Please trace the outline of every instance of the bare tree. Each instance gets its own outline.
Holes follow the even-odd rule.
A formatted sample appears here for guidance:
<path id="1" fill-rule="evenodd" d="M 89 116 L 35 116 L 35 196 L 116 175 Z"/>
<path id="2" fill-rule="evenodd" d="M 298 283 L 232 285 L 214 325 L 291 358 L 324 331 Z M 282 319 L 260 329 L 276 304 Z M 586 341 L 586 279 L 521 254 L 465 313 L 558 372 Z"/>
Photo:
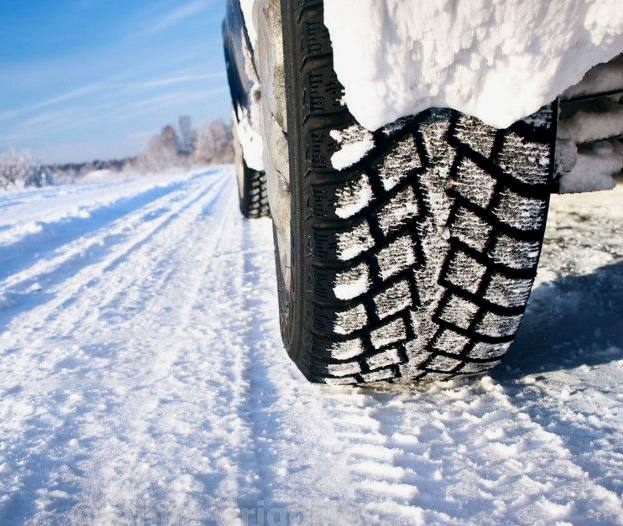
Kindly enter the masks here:
<path id="1" fill-rule="evenodd" d="M 41 186 L 46 183 L 46 175 L 39 164 L 29 152 L 21 151 L 14 149 L 9 149 L 8 151 L 0 155 L 0 187 L 5 188 L 31 186 Z"/>
<path id="2" fill-rule="evenodd" d="M 193 158 L 194 162 L 204 164 L 223 164 L 233 162 L 232 135 L 231 129 L 222 119 L 218 119 L 205 124 L 201 129 L 198 136 L 196 149 Z"/>
<path id="3" fill-rule="evenodd" d="M 179 155 L 180 147 L 180 142 L 177 134 L 173 126 L 167 125 L 162 130 L 160 134 L 153 137 L 150 141 L 146 149 L 139 157 L 138 163 L 141 168 L 151 170 L 158 170 L 177 165 L 180 163 Z"/>
<path id="4" fill-rule="evenodd" d="M 197 140 L 197 133 L 192 126 L 192 121 L 190 115 L 183 115 L 179 117 L 178 123 L 180 132 L 180 153 L 184 155 L 192 155 L 195 151 Z"/>

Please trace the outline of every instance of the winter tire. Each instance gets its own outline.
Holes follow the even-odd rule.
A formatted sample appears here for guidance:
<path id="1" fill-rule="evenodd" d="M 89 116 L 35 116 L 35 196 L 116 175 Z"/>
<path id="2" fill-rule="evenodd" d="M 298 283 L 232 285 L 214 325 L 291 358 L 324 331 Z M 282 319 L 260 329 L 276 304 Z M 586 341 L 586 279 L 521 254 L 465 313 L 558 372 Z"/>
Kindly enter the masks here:
<path id="1" fill-rule="evenodd" d="M 240 211 L 245 218 L 257 218 L 269 216 L 269 207 L 266 183 L 266 176 L 264 172 L 255 170 L 248 167 L 244 159 L 241 147 L 234 132 L 234 149 L 235 167 L 238 187 Z M 235 130 L 235 126 L 231 127 Z"/>
<path id="2" fill-rule="evenodd" d="M 371 133 L 360 127 L 342 103 L 342 88 L 333 72 L 330 39 L 323 22 L 323 3 L 316 0 L 281 0 L 287 100 L 291 203 L 291 257 L 277 259 L 282 334 L 287 351 L 300 369 L 312 381 L 347 384 L 402 379 L 443 379 L 481 373 L 495 366 L 508 349 L 520 324 L 534 279 L 543 238 L 551 186 L 555 132 L 555 108 L 550 106 L 502 131 L 493 128 L 453 110 L 433 109 Z M 349 147 L 363 147 L 366 153 L 358 162 L 339 171 L 333 165 Z M 291 272 L 283 273 L 278 261 L 291 260 Z"/>

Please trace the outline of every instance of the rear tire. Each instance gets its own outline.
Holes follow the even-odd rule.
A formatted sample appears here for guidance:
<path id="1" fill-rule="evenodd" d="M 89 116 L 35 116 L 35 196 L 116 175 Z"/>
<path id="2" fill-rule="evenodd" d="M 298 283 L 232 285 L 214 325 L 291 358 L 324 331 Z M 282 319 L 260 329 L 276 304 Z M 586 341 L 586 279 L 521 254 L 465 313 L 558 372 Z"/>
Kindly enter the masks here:
<path id="1" fill-rule="evenodd" d="M 371 133 L 360 127 L 341 102 L 343 91 L 333 71 L 330 40 L 323 22 L 323 2 L 316 0 L 282 0 L 291 201 L 291 258 L 277 258 L 282 337 L 289 354 L 308 379 L 328 383 L 357 383 L 403 379 L 443 379 L 481 373 L 495 366 L 513 341 L 535 277 L 545 226 L 552 175 L 556 112 L 550 106 L 504 130 L 497 130 L 453 110 L 433 109 Z M 341 150 L 337 139 L 367 142 L 369 150 L 358 162 L 340 171 L 334 168 L 331 157 Z M 291 272 L 283 273 L 278 261 L 291 260 Z"/>
<path id="2" fill-rule="evenodd" d="M 236 134 L 234 132 L 234 158 L 238 189 L 240 211 L 245 218 L 255 218 L 266 217 L 270 215 L 265 172 L 252 169 L 248 167 L 244 159 L 241 146 L 238 142 Z M 232 128 L 235 130 L 235 124 Z"/>

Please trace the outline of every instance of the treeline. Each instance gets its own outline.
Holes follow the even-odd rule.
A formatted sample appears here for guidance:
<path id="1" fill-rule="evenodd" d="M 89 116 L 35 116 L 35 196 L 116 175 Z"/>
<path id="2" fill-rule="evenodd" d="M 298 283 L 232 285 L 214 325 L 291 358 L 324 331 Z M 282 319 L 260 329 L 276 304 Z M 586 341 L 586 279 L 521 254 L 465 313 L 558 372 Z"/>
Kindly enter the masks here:
<path id="1" fill-rule="evenodd" d="M 193 126 L 189 116 L 181 116 L 178 121 L 177 130 L 174 125 L 166 125 L 159 134 L 152 137 L 144 151 L 137 156 L 122 159 L 100 160 L 78 163 L 43 164 L 27 152 L 12 149 L 0 154 L 0 189 L 7 189 L 68 183 L 76 181 L 89 174 L 98 171 L 107 171 L 115 173 L 143 173 L 161 171 L 177 168 L 189 168 L 195 165 L 225 164 L 233 162 L 232 134 L 230 126 L 220 119 L 206 123 L 197 130 Z"/>
<path id="2" fill-rule="evenodd" d="M 180 116 L 177 129 L 171 125 L 165 126 L 159 134 L 151 138 L 145 150 L 136 160 L 138 167 L 144 171 L 151 171 L 165 169 L 176 166 L 188 166 L 200 164 L 224 164 L 233 162 L 232 134 L 230 126 L 225 124 L 221 119 L 212 121 L 205 124 L 198 130 L 194 129 L 189 116 Z"/>

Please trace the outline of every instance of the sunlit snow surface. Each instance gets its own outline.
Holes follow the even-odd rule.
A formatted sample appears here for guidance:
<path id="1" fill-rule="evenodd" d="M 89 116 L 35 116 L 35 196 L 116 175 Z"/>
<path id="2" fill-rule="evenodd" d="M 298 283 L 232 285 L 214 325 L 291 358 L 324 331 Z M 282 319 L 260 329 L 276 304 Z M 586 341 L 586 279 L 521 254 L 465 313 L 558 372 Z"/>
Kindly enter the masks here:
<path id="1" fill-rule="evenodd" d="M 324 21 L 330 33 L 335 71 L 345 90 L 345 101 L 350 111 L 360 124 L 371 130 L 431 107 L 449 107 L 474 116 L 495 127 L 504 128 L 536 111 L 553 100 L 567 88 L 577 83 L 593 65 L 610 60 L 623 51 L 623 13 L 620 0 L 432 0 L 420 1 L 386 0 L 324 0 Z"/>
<path id="2" fill-rule="evenodd" d="M 279 336 L 271 226 L 269 220 L 245 221 L 239 215 L 233 170 L 227 169 L 0 194 L 0 524 L 185 524 L 310 524 L 619 524 L 623 513 L 623 239 L 620 232 L 622 187 L 611 193 L 555 197 L 538 282 L 517 342 L 506 362 L 489 377 L 454 384 L 369 389 L 337 388 L 307 384 L 285 354 Z"/>

